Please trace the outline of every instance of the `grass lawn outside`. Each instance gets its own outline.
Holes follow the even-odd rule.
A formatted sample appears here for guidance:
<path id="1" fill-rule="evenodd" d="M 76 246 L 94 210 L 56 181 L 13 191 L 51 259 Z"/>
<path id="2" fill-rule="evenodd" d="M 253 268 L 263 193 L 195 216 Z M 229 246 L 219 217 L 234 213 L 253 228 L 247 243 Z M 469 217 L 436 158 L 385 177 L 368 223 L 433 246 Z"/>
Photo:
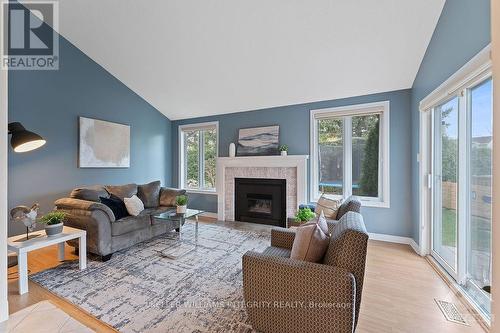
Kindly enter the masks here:
<path id="1" fill-rule="evenodd" d="M 473 216 L 471 222 L 471 229 L 470 231 L 471 235 L 472 249 L 479 251 L 490 251 L 491 235 L 491 220 Z M 445 246 L 456 247 L 456 241 L 457 233 L 456 229 L 457 225 L 457 217 L 456 210 L 444 208 L 442 210 L 442 244 Z"/>

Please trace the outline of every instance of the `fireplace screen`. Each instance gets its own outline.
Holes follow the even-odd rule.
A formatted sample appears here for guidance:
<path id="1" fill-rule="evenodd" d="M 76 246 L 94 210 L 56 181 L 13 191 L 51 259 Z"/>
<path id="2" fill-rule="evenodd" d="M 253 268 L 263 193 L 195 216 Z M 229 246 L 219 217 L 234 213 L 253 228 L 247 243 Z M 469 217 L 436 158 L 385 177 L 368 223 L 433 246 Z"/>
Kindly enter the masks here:
<path id="1" fill-rule="evenodd" d="M 257 223 L 286 227 L 286 179 L 235 178 L 235 221 Z"/>
<path id="2" fill-rule="evenodd" d="M 254 213 L 267 214 L 271 214 L 272 212 L 272 196 L 265 196 L 257 194 L 247 194 L 248 211 Z"/>

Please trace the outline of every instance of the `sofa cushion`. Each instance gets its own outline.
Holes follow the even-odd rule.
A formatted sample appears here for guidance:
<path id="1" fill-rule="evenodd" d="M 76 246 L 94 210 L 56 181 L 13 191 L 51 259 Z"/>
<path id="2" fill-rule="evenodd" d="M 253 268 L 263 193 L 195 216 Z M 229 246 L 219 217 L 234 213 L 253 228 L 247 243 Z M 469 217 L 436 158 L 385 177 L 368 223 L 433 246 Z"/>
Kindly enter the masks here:
<path id="1" fill-rule="evenodd" d="M 101 197 L 100 199 L 101 203 L 105 205 L 110 208 L 114 215 L 116 220 L 118 220 L 129 215 L 125 205 L 123 201 L 119 198 L 114 195 L 112 195 L 108 198 Z"/>
<path id="2" fill-rule="evenodd" d="M 73 189 L 70 194 L 70 198 L 91 201 L 96 202 L 100 202 L 100 197 L 109 198 L 109 194 L 106 190 L 103 185 L 95 185 L 89 186 L 81 187 Z"/>
<path id="3" fill-rule="evenodd" d="M 137 195 L 137 184 L 129 184 L 125 185 L 119 185 L 115 186 L 113 185 L 109 185 L 105 186 L 105 188 L 109 193 L 114 195 L 121 199 L 122 200 L 122 202 L 125 197 L 129 198 L 133 196 L 133 195 Z"/>
<path id="4" fill-rule="evenodd" d="M 128 216 L 116 221 L 111 224 L 111 230 L 112 236 L 117 236 L 121 235 L 138 230 L 150 227 L 151 223 L 150 221 L 150 217 L 146 210 L 144 210 L 137 216 Z"/>
<path id="5" fill-rule="evenodd" d="M 160 181 L 156 181 L 146 184 L 137 186 L 137 195 L 143 203 L 145 208 L 159 207 L 160 197 Z"/>
<path id="6" fill-rule="evenodd" d="M 177 196 L 186 194 L 186 190 L 182 189 L 178 189 L 165 187 L 162 187 L 160 193 L 160 206 L 175 207 L 176 205 L 176 198 Z"/>

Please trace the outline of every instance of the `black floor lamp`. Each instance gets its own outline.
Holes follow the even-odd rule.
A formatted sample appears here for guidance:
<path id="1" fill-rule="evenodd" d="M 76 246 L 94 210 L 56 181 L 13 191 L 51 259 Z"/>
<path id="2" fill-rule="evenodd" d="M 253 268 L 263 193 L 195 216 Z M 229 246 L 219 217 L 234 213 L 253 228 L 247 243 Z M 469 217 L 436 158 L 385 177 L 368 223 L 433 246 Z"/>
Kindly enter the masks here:
<path id="1" fill-rule="evenodd" d="M 27 152 L 38 148 L 44 145 L 47 142 L 41 136 L 35 133 L 29 131 L 25 129 L 23 125 L 19 122 L 13 122 L 8 124 L 8 133 L 12 135 L 11 140 L 11 145 L 14 151 L 19 153 L 23 152 Z"/>
<path id="2" fill-rule="evenodd" d="M 23 125 L 19 122 L 13 122 L 8 124 L 8 134 L 11 135 L 11 146 L 15 152 L 20 153 L 31 151 L 35 149 L 39 148 L 47 142 L 41 136 L 35 133 L 29 131 L 25 129 Z M 9 257 L 9 267 L 17 264 L 17 257 Z M 26 209 L 28 208 L 23 206 L 19 206 L 11 209 L 11 217 L 16 210 L 22 209 Z M 30 239 L 29 238 L 28 233 L 30 232 L 27 225 L 27 233 L 26 240 Z M 13 219 L 14 222 L 19 219 Z M 25 213 L 29 213 L 29 210 Z"/>

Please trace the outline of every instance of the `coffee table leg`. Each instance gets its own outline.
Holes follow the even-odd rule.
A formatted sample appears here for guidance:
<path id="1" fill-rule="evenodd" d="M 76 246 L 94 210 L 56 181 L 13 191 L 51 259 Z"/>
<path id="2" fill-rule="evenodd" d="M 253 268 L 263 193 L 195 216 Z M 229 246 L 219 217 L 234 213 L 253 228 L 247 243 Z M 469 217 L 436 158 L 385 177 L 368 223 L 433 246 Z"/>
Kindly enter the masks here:
<path id="1" fill-rule="evenodd" d="M 27 253 L 23 252 L 19 253 L 18 254 L 18 266 L 19 282 L 18 280 L 19 293 L 20 295 L 24 294 L 28 292 L 28 280 L 27 259 Z"/>
<path id="2" fill-rule="evenodd" d="M 86 234 L 83 234 L 79 239 L 79 266 L 80 270 L 82 270 L 86 269 L 87 265 L 86 252 Z"/>
<path id="3" fill-rule="evenodd" d="M 199 219 L 197 214 L 195 217 L 195 239 L 198 240 L 198 227 Z"/>
<path id="4" fill-rule="evenodd" d="M 64 242 L 62 242 L 58 244 L 58 257 L 59 261 L 64 261 L 65 259 L 65 246 Z"/>

